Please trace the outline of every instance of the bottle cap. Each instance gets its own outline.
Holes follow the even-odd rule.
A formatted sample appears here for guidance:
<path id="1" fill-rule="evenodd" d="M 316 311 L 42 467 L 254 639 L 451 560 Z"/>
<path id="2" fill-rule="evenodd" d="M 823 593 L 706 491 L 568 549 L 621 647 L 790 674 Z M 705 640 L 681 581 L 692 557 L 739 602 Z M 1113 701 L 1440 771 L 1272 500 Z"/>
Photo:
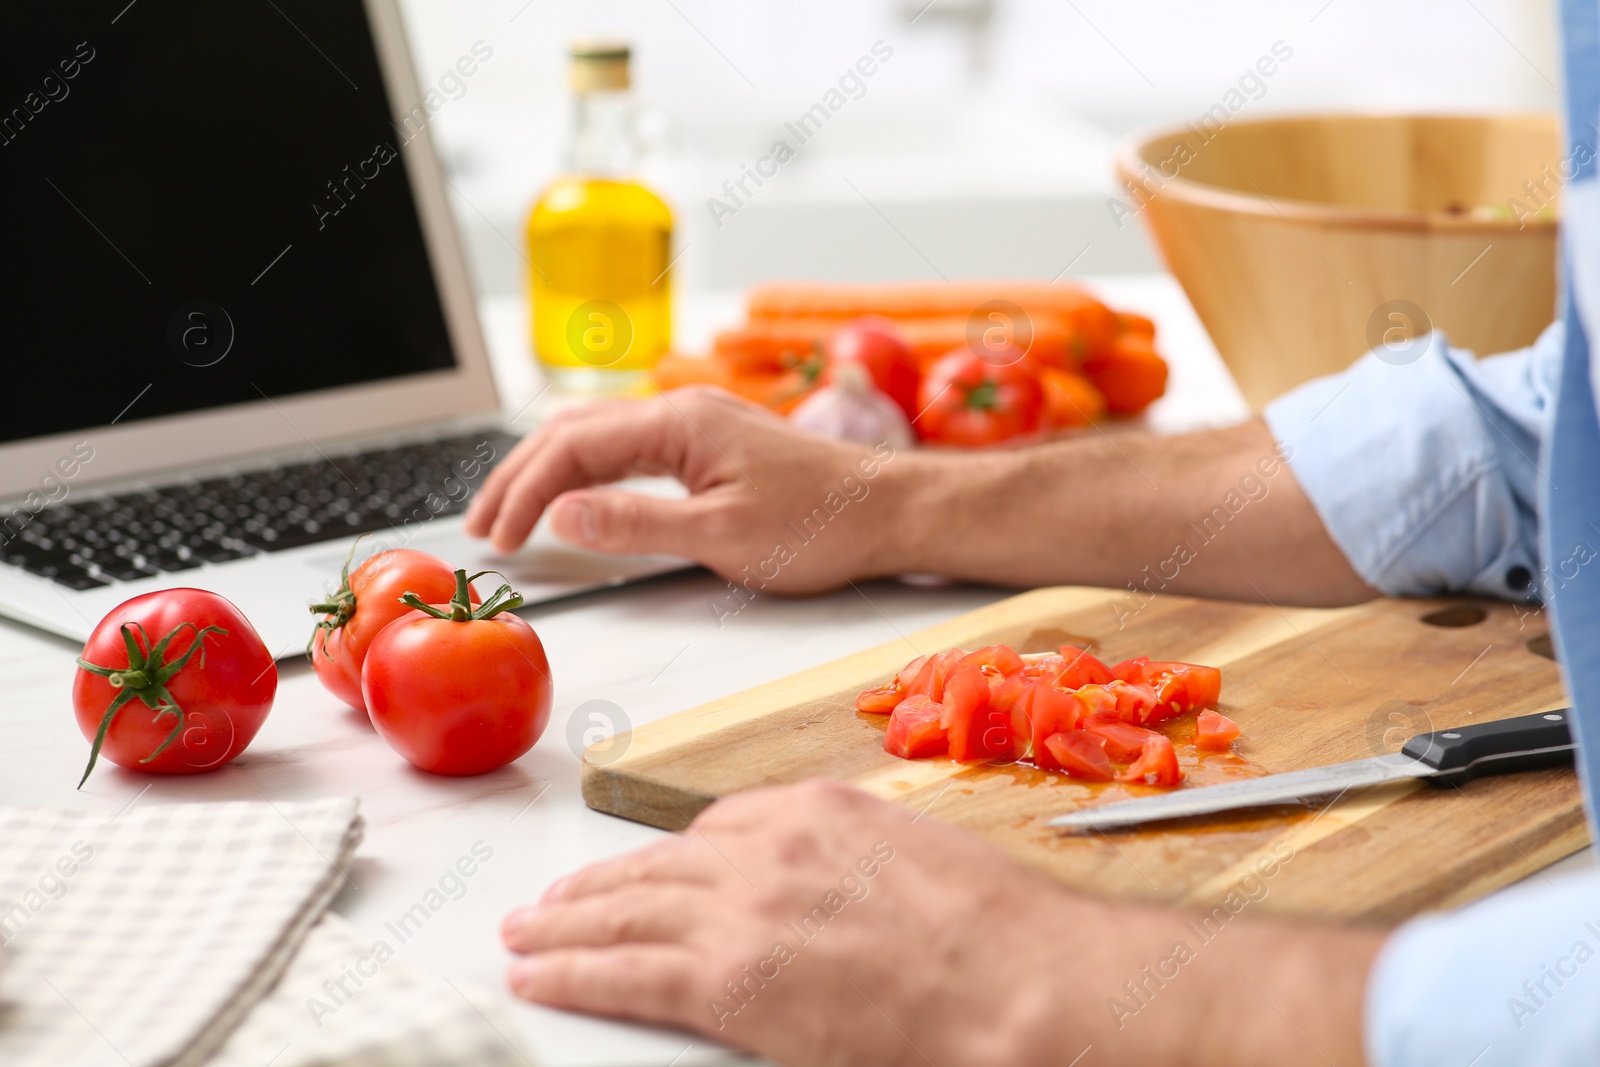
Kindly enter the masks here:
<path id="1" fill-rule="evenodd" d="M 630 45 L 627 41 L 613 38 L 578 38 L 569 43 L 569 88 L 575 93 L 627 90 L 630 86 Z"/>

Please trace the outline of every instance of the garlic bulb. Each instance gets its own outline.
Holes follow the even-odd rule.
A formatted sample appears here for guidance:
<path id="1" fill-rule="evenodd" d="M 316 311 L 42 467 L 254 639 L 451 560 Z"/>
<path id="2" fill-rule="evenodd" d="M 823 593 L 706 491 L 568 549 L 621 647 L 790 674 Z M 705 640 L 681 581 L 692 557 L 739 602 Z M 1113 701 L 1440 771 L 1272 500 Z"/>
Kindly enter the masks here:
<path id="1" fill-rule="evenodd" d="M 870 444 L 885 442 L 897 449 L 911 447 L 916 441 L 911 427 L 900 407 L 877 389 L 861 366 L 850 362 L 833 367 L 833 383 L 816 391 L 795 408 L 789 417 L 795 424 L 821 436 Z"/>

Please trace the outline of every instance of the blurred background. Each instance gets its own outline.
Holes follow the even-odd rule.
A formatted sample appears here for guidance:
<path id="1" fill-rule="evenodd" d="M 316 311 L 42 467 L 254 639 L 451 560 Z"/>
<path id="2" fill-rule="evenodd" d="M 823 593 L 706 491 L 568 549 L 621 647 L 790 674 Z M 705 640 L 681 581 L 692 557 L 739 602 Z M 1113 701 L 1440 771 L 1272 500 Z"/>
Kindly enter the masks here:
<path id="1" fill-rule="evenodd" d="M 1150 271 L 1158 262 L 1136 219 L 1115 223 L 1106 201 L 1116 194 L 1110 152 L 1120 137 L 1143 126 L 1194 121 L 1220 103 L 1239 117 L 1312 109 L 1461 111 L 1554 110 L 1559 79 L 1551 0 L 1263 0 L 1206 5 L 1184 0 L 808 0 L 804 3 L 708 0 L 403 0 L 421 81 L 444 99 L 432 121 L 481 292 L 512 294 L 523 285 L 522 226 L 528 207 L 557 167 L 569 110 L 564 46 L 577 33 L 619 34 L 634 42 L 634 83 L 651 152 L 642 173 L 677 213 L 675 288 L 681 293 L 733 289 L 768 278 L 900 279 L 1108 274 Z M 719 220 L 706 205 L 759 158 L 799 115 L 818 102 L 877 41 L 893 54 L 775 176 Z M 470 79 L 452 79 L 447 72 L 480 40 L 493 54 Z M 1247 75 L 1261 56 L 1280 58 L 1270 78 Z"/>

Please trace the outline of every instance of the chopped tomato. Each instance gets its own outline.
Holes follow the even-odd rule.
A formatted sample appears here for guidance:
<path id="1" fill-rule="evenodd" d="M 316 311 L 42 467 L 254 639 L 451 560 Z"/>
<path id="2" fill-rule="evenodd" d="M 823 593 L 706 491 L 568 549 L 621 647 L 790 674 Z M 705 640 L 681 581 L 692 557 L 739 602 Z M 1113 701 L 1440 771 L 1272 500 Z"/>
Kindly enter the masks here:
<path id="1" fill-rule="evenodd" d="M 1084 728 L 1089 735 L 1103 741 L 1105 750 L 1113 760 L 1122 761 L 1134 760 L 1141 754 L 1146 740 L 1159 735 L 1153 731 L 1126 723 L 1116 718 L 1100 716 L 1090 718 Z"/>
<path id="2" fill-rule="evenodd" d="M 981 670 L 971 665 L 952 671 L 944 687 L 944 712 L 942 721 L 949 734 L 949 751 L 952 758 L 965 763 L 1009 756 L 1011 747 L 1010 714 L 992 709 L 989 700 L 989 687 Z"/>
<path id="3" fill-rule="evenodd" d="M 1173 661 L 1152 661 L 1145 657 L 1138 657 L 1117 664 L 1109 669 L 1117 679 L 1148 686 L 1157 690 L 1163 704 L 1176 702 L 1181 710 L 1193 710 L 1213 705 L 1220 696 L 1221 672 L 1219 668 Z"/>
<path id="4" fill-rule="evenodd" d="M 1220 697 L 1221 685 L 1221 672 L 1219 668 L 1174 662 L 1170 663 L 1151 663 L 1152 667 L 1162 668 L 1165 675 L 1161 690 L 1167 699 L 1182 706 L 1182 710 L 1196 710 L 1213 706 Z"/>
<path id="5" fill-rule="evenodd" d="M 893 684 L 903 693 L 909 693 L 913 683 L 929 657 L 919 656 L 906 665 L 896 676 Z"/>
<path id="6" fill-rule="evenodd" d="M 1076 689 L 1075 694 L 1082 704 L 1084 718 L 1095 715 L 1115 715 L 1117 708 L 1116 696 L 1103 685 L 1086 685 Z"/>
<path id="7" fill-rule="evenodd" d="M 883 744 L 885 751 L 904 759 L 912 759 L 943 754 L 947 748 L 947 732 L 942 723 L 943 707 L 921 695 L 913 695 L 900 703 L 891 713 Z"/>
<path id="8" fill-rule="evenodd" d="M 1076 689 L 1088 684 L 1103 685 L 1112 681 L 1115 676 L 1105 664 L 1087 651 L 1071 645 L 1063 645 L 1060 649 L 1060 654 L 1065 663 L 1064 671 L 1057 680 L 1057 684 L 1067 688 Z"/>
<path id="9" fill-rule="evenodd" d="M 1045 742 L 1045 747 L 1062 769 L 1072 777 L 1097 781 L 1110 781 L 1114 776 L 1113 767 L 1099 740 L 1089 736 L 1083 731 L 1074 730 L 1050 735 Z"/>
<path id="10" fill-rule="evenodd" d="M 952 650 L 942 654 L 927 657 L 912 683 L 907 688 L 906 695 L 921 693 L 936 702 L 942 701 L 945 681 L 953 664 L 966 656 L 963 650 Z"/>
<path id="11" fill-rule="evenodd" d="M 1024 671 L 1007 677 L 1003 677 L 997 684 L 991 684 L 990 703 L 996 711 L 1010 712 L 1019 705 L 1019 701 L 1035 680 Z"/>
<path id="12" fill-rule="evenodd" d="M 1060 765 L 1046 745 L 1047 739 L 1054 734 L 1072 731 L 1079 725 L 1083 705 L 1075 695 L 1041 681 L 1030 686 L 1027 699 L 1027 711 L 1031 756 L 1037 765 L 1045 769 L 1060 769 Z"/>
<path id="13" fill-rule="evenodd" d="M 1197 748 L 1221 750 L 1228 748 L 1241 732 L 1239 725 L 1227 717 L 1210 709 L 1198 712 L 1196 743 Z"/>
<path id="14" fill-rule="evenodd" d="M 1157 692 L 1148 686 L 1116 679 L 1106 684 L 1105 690 L 1114 698 L 1117 716 L 1126 722 L 1137 725 L 1155 721 L 1164 716 L 1158 714 L 1161 704 Z"/>
<path id="15" fill-rule="evenodd" d="M 1164 787 L 1177 786 L 1183 777 L 1171 741 L 1163 735 L 1152 732 L 1144 742 L 1138 759 L 1118 779 L 1127 782 L 1137 782 Z"/>
<path id="16" fill-rule="evenodd" d="M 1059 655 L 1049 654 L 1039 657 L 1025 660 L 1021 675 L 1029 680 L 1045 678 L 1054 683 L 1066 667 L 1066 662 Z"/>
<path id="17" fill-rule="evenodd" d="M 1183 778 L 1170 739 L 1148 727 L 1181 713 L 1197 711 L 1197 748 L 1225 748 L 1240 734 L 1237 725 L 1213 710 L 1201 710 L 1220 695 L 1221 674 L 1218 668 L 1138 657 L 1109 666 L 1083 648 L 1064 644 L 1058 652 L 1024 658 L 1008 646 L 997 643 L 971 652 L 955 648 L 911 661 L 890 682 L 859 693 L 855 704 L 860 711 L 890 715 L 883 747 L 908 759 L 946 753 L 955 761 L 1000 763 L 1030 758 L 1041 770 L 1064 771 L 1081 779 L 1106 781 L 1118 777 L 1115 766 L 1131 762 L 1121 780 L 1171 787 Z"/>
<path id="18" fill-rule="evenodd" d="M 982 667 L 994 667 L 1002 676 L 1010 676 L 1023 670 L 1025 662 L 1016 652 L 1006 645 L 991 645 L 965 656 L 956 664 L 957 668 L 968 665 L 974 665 Z"/>
<path id="19" fill-rule="evenodd" d="M 864 713 L 885 714 L 891 713 L 902 700 L 902 694 L 898 686 L 892 683 L 887 685 L 875 687 L 864 691 L 858 695 L 855 705 L 857 710 Z"/>

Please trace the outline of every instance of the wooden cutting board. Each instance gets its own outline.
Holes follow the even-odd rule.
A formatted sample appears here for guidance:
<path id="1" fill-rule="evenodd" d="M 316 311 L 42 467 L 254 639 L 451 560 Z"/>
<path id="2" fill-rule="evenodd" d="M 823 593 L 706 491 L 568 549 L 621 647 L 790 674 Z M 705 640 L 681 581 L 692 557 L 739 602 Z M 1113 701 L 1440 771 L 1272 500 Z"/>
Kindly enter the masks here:
<path id="1" fill-rule="evenodd" d="M 1221 709 L 1244 728 L 1234 755 L 1180 755 L 1196 777 L 1286 771 L 1394 751 L 1414 733 L 1563 707 L 1566 703 L 1542 615 L 1525 607 L 1478 601 L 1383 599 L 1346 609 L 1298 609 L 1162 596 L 1140 603 L 1115 590 L 1063 587 L 1031 591 L 892 642 L 648 724 L 585 752 L 582 793 L 591 808 L 669 829 L 681 829 L 714 799 L 742 789 L 822 777 L 844 781 L 974 832 L 1078 890 L 1117 899 L 1274 913 L 1396 921 L 1424 909 L 1459 904 L 1510 883 L 1582 847 L 1588 839 L 1575 775 L 1566 768 L 1491 778 L 1445 789 L 1405 783 L 1360 791 L 1328 804 L 1257 810 L 1108 835 L 1064 836 L 1042 825 L 1052 815 L 1138 793 L 1142 787 L 1089 785 L 1024 766 L 961 765 L 945 759 L 902 761 L 881 750 L 884 717 L 858 714 L 852 704 L 861 688 L 883 683 L 916 654 L 1003 642 L 1023 651 L 1048 651 L 1066 640 L 1089 645 L 1108 663 L 1137 654 L 1216 665 L 1224 669 Z"/>

